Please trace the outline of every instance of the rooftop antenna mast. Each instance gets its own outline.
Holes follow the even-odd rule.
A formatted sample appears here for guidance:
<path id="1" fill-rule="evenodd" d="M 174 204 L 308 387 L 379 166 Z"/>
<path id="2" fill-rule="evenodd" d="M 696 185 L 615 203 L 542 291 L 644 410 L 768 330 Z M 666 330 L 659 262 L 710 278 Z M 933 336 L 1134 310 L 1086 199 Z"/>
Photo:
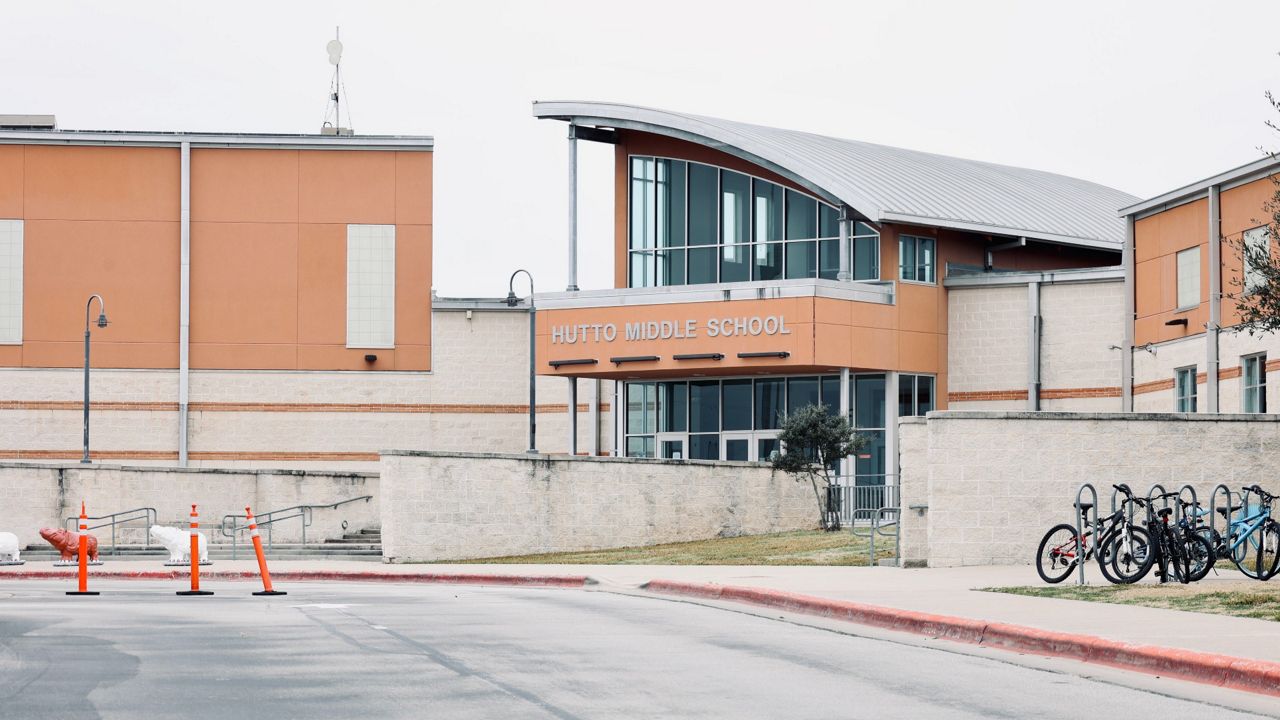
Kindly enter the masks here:
<path id="1" fill-rule="evenodd" d="M 321 130 L 321 134 L 336 135 L 352 135 L 352 130 L 348 127 L 342 127 L 341 116 L 341 94 L 344 88 L 341 77 L 340 64 L 343 46 L 340 40 L 340 27 L 336 27 L 335 32 L 335 38 L 327 43 L 326 48 L 329 63 L 334 66 L 334 71 L 329 99 L 333 109 L 333 124 L 329 123 L 329 114 L 327 108 Z"/>

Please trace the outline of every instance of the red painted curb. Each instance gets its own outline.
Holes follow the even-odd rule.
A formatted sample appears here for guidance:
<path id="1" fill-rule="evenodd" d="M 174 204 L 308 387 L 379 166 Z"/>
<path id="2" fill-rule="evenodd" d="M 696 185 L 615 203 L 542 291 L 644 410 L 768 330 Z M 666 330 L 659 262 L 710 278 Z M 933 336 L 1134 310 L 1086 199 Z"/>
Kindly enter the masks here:
<path id="1" fill-rule="evenodd" d="M 1129 670 L 1267 695 L 1280 697 L 1280 663 L 1148 645 L 1134 645 L 1093 636 L 1056 632 L 1024 626 L 983 621 L 823 598 L 767 589 L 654 579 L 641 587 L 654 592 L 716 600 L 729 600 L 972 644 L 1031 654 L 1062 657 Z"/>
<path id="2" fill-rule="evenodd" d="M 581 587 L 596 582 L 587 576 L 515 575 L 493 575 L 477 573 L 456 574 L 440 573 L 309 571 L 285 571 L 271 572 L 273 580 L 294 581 L 335 581 L 454 584 L 554 587 Z M 169 580 L 188 579 L 191 573 L 187 570 L 91 571 L 89 579 L 132 580 Z M 64 570 L 32 570 L 0 572 L 0 580 L 69 579 L 75 577 L 75 567 Z M 206 580 L 258 580 L 259 574 L 252 571 L 215 571 L 201 571 L 200 577 Z"/>

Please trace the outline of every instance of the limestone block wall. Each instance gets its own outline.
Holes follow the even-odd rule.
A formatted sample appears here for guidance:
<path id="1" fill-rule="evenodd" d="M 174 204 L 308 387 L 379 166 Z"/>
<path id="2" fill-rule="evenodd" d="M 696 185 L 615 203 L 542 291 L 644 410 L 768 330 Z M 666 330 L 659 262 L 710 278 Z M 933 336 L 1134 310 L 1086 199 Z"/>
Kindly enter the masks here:
<path id="1" fill-rule="evenodd" d="M 1041 408 L 1045 410 L 1100 411 L 1121 411 L 1122 353 L 1124 334 L 1124 285 L 1122 281 L 1105 282 L 1050 284 L 1041 286 L 1042 335 L 1041 340 Z"/>
<path id="2" fill-rule="evenodd" d="M 965 407 L 1025 409 L 1028 371 L 1028 293 L 1025 286 L 952 288 L 948 290 L 948 402 L 963 402 Z"/>
<path id="3" fill-rule="evenodd" d="M 326 372 L 193 370 L 190 377 L 189 456 L 193 467 L 280 467 L 376 470 L 379 451 L 388 448 L 513 452 L 526 449 L 528 378 L 527 313 L 447 311 L 433 313 L 433 372 Z M 91 445 L 95 459 L 172 465 L 178 456 L 178 373 L 174 370 L 94 369 L 91 375 Z M 76 369 L 0 368 L 0 459 L 59 462 L 79 458 L 81 445 L 82 370 Z M 569 380 L 544 376 L 537 381 L 539 450 L 565 453 L 569 447 Z M 591 418 L 588 408 L 595 381 L 578 380 L 579 452 L 590 452 Z M 598 435 L 601 452 L 610 452 L 612 382 L 601 381 Z"/>
<path id="4" fill-rule="evenodd" d="M 817 513 L 811 489 L 786 475 L 756 464 L 719 462 L 646 460 L 625 458 L 582 458 L 489 454 L 396 451 L 383 454 L 381 465 L 383 555 L 387 562 L 422 562 L 646 545 L 817 527 Z"/>
<path id="5" fill-rule="evenodd" d="M 928 475 L 927 461 L 928 431 L 926 417 L 908 417 L 900 420 L 898 425 L 900 456 L 900 564 L 904 567 L 921 567 L 927 565 L 929 548 L 928 541 L 929 514 L 928 509 Z"/>
<path id="6" fill-rule="evenodd" d="M 1141 412 L 1171 412 L 1175 406 L 1173 386 L 1175 369 L 1196 366 L 1198 379 L 1198 412 L 1207 412 L 1207 335 L 1201 332 L 1189 337 L 1152 345 L 1147 349 L 1134 349 L 1134 410 Z M 1241 383 L 1242 357 L 1261 352 L 1268 353 L 1268 375 L 1280 373 L 1280 337 L 1273 334 L 1256 336 L 1227 328 L 1219 334 L 1219 408 L 1221 412 L 1234 413 L 1242 411 Z M 1271 380 L 1267 385 L 1268 408 L 1280 408 L 1280 383 Z"/>
<path id="7" fill-rule="evenodd" d="M 928 504 L 927 522 L 913 521 L 904 513 L 903 558 L 936 566 L 1031 563 L 1041 535 L 1054 524 L 1073 521 L 1072 506 L 1078 486 L 1087 481 L 1096 487 L 1104 508 L 1109 508 L 1112 485 L 1123 482 L 1143 492 L 1157 482 L 1172 490 L 1190 482 L 1205 499 L 1220 481 L 1233 488 L 1257 482 L 1273 487 L 1274 468 L 1280 460 L 1280 415 L 1198 415 L 1093 413 L 948 411 L 928 415 L 921 442 L 919 425 L 904 424 L 902 505 Z"/>
<path id="8" fill-rule="evenodd" d="M 304 504 L 322 505 L 371 494 L 372 500 L 347 504 L 332 510 L 313 510 L 311 526 L 306 530 L 308 540 L 342 536 L 344 519 L 351 531 L 380 525 L 379 478 L 372 473 L 338 472 L 204 470 L 104 465 L 84 467 L 77 464 L 0 463 L 0 530 L 17 533 L 21 546 L 43 543 L 37 531 L 46 526 L 60 527 L 66 517 L 77 516 L 83 499 L 90 517 L 143 507 L 156 508 L 159 523 L 186 528 L 192 503 L 198 504 L 202 528 L 213 542 L 221 542 L 216 529 L 225 514 L 243 514 L 246 504 L 259 513 Z M 273 541 L 296 542 L 302 538 L 300 520 L 289 520 L 272 527 Z M 142 542 L 141 523 L 135 523 L 120 539 L 132 542 Z M 109 542 L 110 528 L 92 531 L 104 545 Z"/>

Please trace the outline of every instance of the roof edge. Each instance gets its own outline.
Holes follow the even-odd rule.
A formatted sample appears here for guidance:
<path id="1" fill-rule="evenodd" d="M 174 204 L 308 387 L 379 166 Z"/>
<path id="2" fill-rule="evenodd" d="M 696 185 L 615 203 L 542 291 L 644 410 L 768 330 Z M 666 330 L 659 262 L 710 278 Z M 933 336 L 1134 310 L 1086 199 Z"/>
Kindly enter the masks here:
<path id="1" fill-rule="evenodd" d="M 1118 216 L 1122 218 L 1143 213 L 1152 210 L 1159 210 L 1193 201 L 1207 195 L 1209 188 L 1216 185 L 1238 185 L 1280 172 L 1280 157 L 1269 156 L 1183 186 L 1123 208 L 1118 211 Z"/>
<path id="2" fill-rule="evenodd" d="M 101 145 L 125 145 L 175 147 L 187 142 L 194 146 L 215 147 L 311 148 L 407 150 L 428 151 L 434 149 L 434 137 L 407 135 L 318 135 L 296 134 L 134 131 L 34 130 L 0 130 L 0 144 Z"/>

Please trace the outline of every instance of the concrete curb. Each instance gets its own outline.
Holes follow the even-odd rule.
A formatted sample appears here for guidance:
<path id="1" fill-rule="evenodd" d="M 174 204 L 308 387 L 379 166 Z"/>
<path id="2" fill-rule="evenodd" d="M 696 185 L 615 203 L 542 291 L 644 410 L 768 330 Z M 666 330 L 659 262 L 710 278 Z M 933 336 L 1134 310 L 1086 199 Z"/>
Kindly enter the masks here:
<path id="1" fill-rule="evenodd" d="M 653 592 L 690 597 L 741 602 L 793 612 L 819 616 L 887 629 L 1024 653 L 1060 657 L 1266 695 L 1280 697 L 1280 663 L 1156 646 L 1134 645 L 1092 636 L 1048 631 L 1030 627 L 904 610 L 757 588 L 664 580 L 658 579 L 645 584 L 641 588 Z"/>
<path id="2" fill-rule="evenodd" d="M 330 581 L 416 583 L 554 587 L 581 587 L 596 584 L 595 580 L 586 576 L 571 576 L 462 573 L 458 574 L 436 573 L 310 571 L 285 570 L 271 572 L 272 581 Z M 93 571 L 89 573 L 90 581 L 97 580 L 170 580 L 189 579 L 189 570 L 147 570 L 113 571 Z M 12 580 L 74 579 L 76 575 L 75 567 L 56 570 L 29 570 L 10 572 L 0 572 L 0 582 Z M 202 571 L 200 575 L 202 580 L 259 580 L 259 573 L 252 571 Z"/>

